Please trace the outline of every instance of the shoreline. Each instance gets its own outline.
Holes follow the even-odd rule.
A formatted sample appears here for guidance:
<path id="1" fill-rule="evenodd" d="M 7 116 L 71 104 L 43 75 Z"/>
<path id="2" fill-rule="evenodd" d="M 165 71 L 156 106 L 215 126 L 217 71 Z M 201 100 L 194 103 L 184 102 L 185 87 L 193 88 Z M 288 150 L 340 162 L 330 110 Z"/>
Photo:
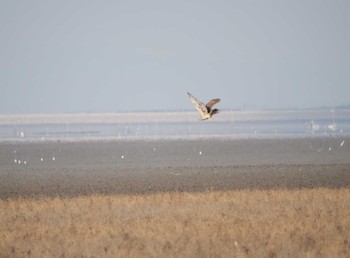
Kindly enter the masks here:
<path id="1" fill-rule="evenodd" d="M 213 140 L 220 141 L 260 140 L 299 140 L 318 139 L 322 140 L 333 139 L 342 139 L 350 142 L 350 134 L 333 134 L 329 133 L 321 134 L 298 135 L 294 134 L 262 134 L 244 133 L 235 135 L 231 134 L 221 134 L 217 135 L 209 134 L 197 135 L 199 134 L 187 135 L 166 135 L 156 136 L 152 135 L 146 136 L 125 136 L 121 137 L 117 136 L 98 136 L 76 137 L 61 137 L 57 136 L 53 137 L 31 138 L 22 138 L 16 137 L 5 139 L 0 139 L 0 143 L 9 144 L 29 144 L 52 143 L 95 143 L 132 142 L 152 142 L 159 141 L 164 142 L 185 141 L 209 141 Z"/>

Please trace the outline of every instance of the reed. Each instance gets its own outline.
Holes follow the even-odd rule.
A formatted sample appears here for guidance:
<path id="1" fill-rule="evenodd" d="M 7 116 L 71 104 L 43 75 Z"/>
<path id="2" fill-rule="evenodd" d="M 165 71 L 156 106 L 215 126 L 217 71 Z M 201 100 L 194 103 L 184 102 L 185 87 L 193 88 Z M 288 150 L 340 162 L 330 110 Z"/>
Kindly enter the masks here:
<path id="1" fill-rule="evenodd" d="M 210 191 L 199 193 L 187 193 L 179 192 L 144 195 L 98 195 L 69 198 L 21 198 L 0 200 L 0 257 L 22 257 L 26 256 L 39 257 L 350 257 L 350 189 L 320 189 L 305 189 L 243 190 L 220 192 Z"/>

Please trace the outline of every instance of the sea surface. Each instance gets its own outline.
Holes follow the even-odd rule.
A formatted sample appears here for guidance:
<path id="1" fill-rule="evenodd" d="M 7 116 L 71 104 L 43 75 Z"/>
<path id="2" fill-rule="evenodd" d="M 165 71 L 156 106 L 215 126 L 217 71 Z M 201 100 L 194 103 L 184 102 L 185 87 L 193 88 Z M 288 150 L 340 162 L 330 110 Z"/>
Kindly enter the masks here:
<path id="1" fill-rule="evenodd" d="M 312 137 L 341 137 L 350 135 L 350 109 L 332 109 L 325 108 L 321 109 L 270 110 L 256 111 L 223 111 L 210 120 L 204 121 L 199 121 L 199 114 L 195 112 L 139 112 L 105 113 L 68 114 L 37 114 L 15 115 L 0 115 L 0 141 L 35 141 L 58 140 L 66 141 L 83 140 L 107 140 L 114 139 L 118 140 L 157 139 L 172 139 L 225 138 L 236 139 L 247 138 L 289 138 Z"/>

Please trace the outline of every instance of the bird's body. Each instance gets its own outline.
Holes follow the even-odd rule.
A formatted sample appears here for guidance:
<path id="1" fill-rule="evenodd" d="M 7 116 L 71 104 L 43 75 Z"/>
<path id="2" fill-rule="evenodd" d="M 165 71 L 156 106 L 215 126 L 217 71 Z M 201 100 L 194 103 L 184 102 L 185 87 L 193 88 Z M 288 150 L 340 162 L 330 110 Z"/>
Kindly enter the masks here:
<path id="1" fill-rule="evenodd" d="M 219 110 L 217 109 L 212 109 L 212 107 L 216 104 L 220 102 L 220 99 L 213 99 L 209 101 L 206 105 L 197 99 L 192 95 L 188 92 L 187 93 L 190 99 L 195 106 L 198 111 L 199 111 L 201 116 L 201 120 L 204 120 L 212 118 L 213 115 L 219 112 Z"/>

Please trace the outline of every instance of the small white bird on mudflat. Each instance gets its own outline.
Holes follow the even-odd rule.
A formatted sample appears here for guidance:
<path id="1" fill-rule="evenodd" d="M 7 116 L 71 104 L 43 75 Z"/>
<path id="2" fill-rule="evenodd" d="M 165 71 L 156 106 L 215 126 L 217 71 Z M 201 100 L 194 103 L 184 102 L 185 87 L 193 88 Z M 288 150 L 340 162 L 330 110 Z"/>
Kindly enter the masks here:
<path id="1" fill-rule="evenodd" d="M 206 105 L 197 99 L 192 95 L 188 92 L 187 93 L 190 99 L 195 106 L 198 111 L 199 111 L 201 116 L 201 120 L 206 120 L 212 118 L 212 116 L 218 113 L 219 111 L 219 109 L 212 109 L 212 107 L 216 104 L 220 102 L 220 99 L 218 98 L 210 100 Z"/>

